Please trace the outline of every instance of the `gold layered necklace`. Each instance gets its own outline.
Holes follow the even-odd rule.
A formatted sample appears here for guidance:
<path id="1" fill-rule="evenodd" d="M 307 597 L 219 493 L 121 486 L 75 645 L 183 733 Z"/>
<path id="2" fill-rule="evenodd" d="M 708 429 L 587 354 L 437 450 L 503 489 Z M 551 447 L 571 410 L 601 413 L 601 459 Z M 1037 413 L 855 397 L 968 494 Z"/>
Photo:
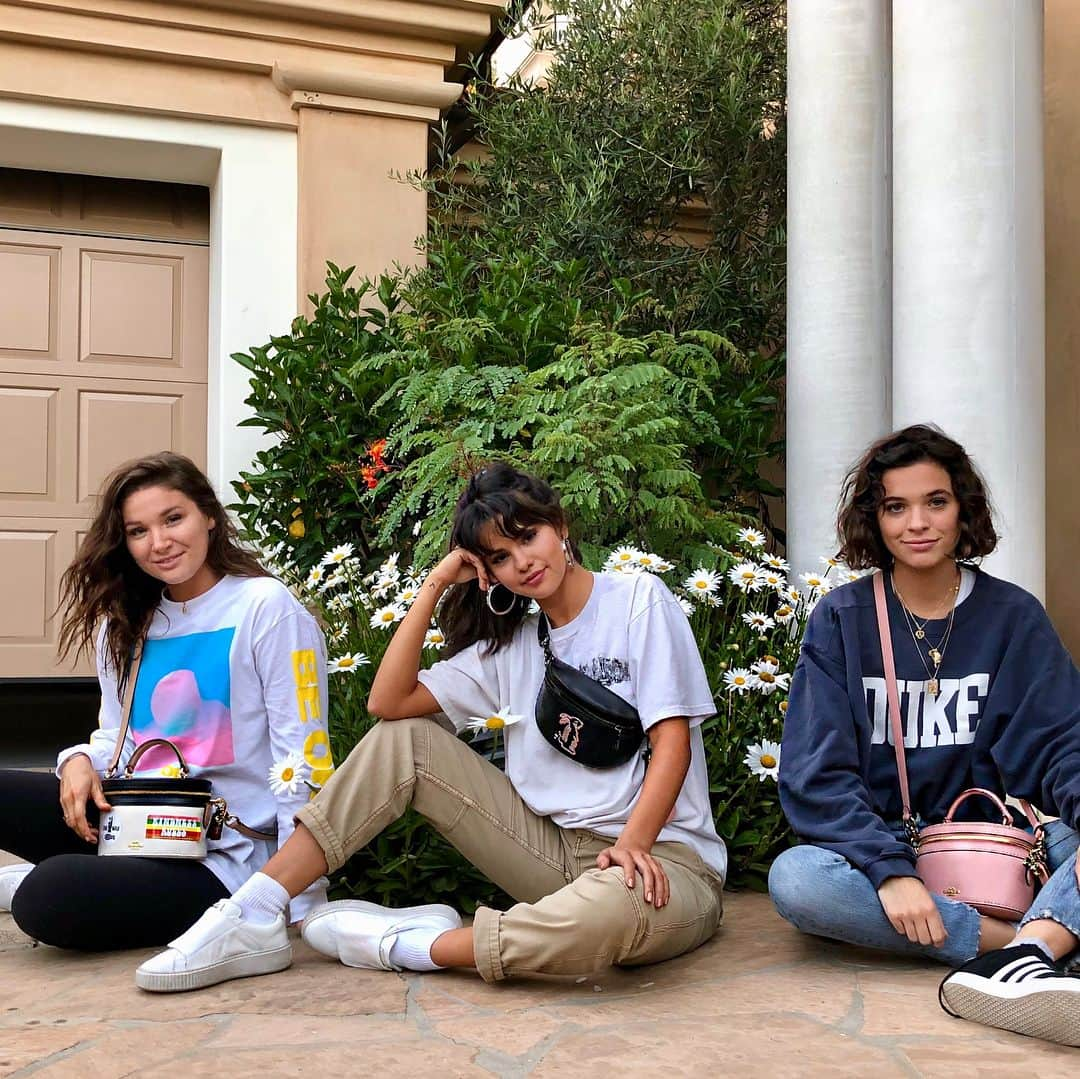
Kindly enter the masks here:
<path id="1" fill-rule="evenodd" d="M 890 575 L 893 590 L 900 603 L 906 624 L 927 676 L 926 689 L 929 694 L 936 697 L 940 691 L 939 673 L 952 632 L 961 577 L 958 569 L 956 583 L 951 587 L 948 599 L 950 606 L 946 628 L 939 640 L 935 644 L 927 635 L 926 626 L 933 619 L 927 618 L 920 621 L 909 609 L 896 585 L 894 576 Z"/>

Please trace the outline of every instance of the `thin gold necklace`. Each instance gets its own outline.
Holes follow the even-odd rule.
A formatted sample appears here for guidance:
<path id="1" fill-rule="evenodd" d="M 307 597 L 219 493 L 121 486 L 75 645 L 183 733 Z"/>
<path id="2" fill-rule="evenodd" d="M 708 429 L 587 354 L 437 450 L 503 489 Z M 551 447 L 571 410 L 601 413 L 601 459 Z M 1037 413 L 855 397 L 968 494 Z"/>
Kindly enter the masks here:
<path id="1" fill-rule="evenodd" d="M 926 691 L 935 698 L 940 692 L 939 674 L 954 625 L 956 606 L 961 580 L 958 569 L 958 581 L 952 588 L 952 603 L 949 613 L 946 629 L 936 645 L 926 637 L 925 626 L 933 619 L 927 618 L 920 624 L 914 614 L 910 610 L 896 586 L 894 576 L 890 574 L 893 590 L 899 600 L 907 627 L 911 636 L 922 665 L 927 675 Z M 930 647 L 925 658 L 919 641 L 928 641 Z M 926 657 L 933 663 L 933 670 L 927 665 Z"/>

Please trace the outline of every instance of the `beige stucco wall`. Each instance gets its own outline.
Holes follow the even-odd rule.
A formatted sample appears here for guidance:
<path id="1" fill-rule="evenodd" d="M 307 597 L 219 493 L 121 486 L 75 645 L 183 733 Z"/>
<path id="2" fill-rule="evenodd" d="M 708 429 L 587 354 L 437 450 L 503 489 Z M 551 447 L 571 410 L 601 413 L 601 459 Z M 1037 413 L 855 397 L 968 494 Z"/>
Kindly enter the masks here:
<path id="1" fill-rule="evenodd" d="M 485 43 L 505 0 L 189 0 L 51 0 L 47 8 L 32 0 L 0 0 L 0 98 L 286 130 L 295 134 L 297 150 L 297 307 L 309 292 L 321 290 L 327 259 L 369 274 L 416 260 L 415 239 L 425 231 L 425 195 L 389 177 L 425 166 L 428 127 L 462 90 L 452 76 L 460 59 Z"/>
<path id="2" fill-rule="evenodd" d="M 1080 551 L 1080 427 L 1080 303 L 1076 300 L 1080 279 L 1080 43 L 1080 5 L 1074 0 L 1046 0 L 1045 9 L 1046 354 L 1047 490 L 1047 607 L 1059 631 L 1075 657 L 1080 657 L 1080 573 L 1076 572 Z"/>

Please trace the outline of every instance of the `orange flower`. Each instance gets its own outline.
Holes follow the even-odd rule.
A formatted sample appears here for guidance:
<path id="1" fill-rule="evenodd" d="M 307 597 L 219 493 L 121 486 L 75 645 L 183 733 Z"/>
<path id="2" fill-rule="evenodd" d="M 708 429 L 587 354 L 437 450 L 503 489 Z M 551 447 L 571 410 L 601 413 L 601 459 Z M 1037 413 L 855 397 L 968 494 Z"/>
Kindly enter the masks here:
<path id="1" fill-rule="evenodd" d="M 387 445 L 387 438 L 382 438 L 375 441 L 369 448 L 369 455 L 376 468 L 388 471 L 384 458 Z"/>
<path id="2" fill-rule="evenodd" d="M 369 465 L 361 467 L 361 474 L 369 490 L 375 488 L 378 482 L 375 467 Z"/>

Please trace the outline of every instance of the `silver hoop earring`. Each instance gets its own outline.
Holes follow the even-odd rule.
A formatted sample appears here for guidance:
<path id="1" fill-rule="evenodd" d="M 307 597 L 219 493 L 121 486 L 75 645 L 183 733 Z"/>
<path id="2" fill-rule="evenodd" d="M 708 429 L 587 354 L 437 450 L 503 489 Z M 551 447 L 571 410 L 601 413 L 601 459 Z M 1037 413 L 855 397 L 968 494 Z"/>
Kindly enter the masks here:
<path id="1" fill-rule="evenodd" d="M 571 567 L 575 565 L 574 556 L 569 544 L 568 538 L 564 538 L 562 542 L 562 547 L 564 551 L 567 566 Z"/>
<path id="2" fill-rule="evenodd" d="M 511 594 L 511 604 L 502 610 L 497 610 L 492 603 L 492 595 L 495 587 L 505 587 L 497 583 L 490 586 L 486 591 L 486 604 L 491 613 L 499 617 L 509 614 L 514 608 L 517 602 L 518 596 L 508 589 L 505 589 Z"/>

